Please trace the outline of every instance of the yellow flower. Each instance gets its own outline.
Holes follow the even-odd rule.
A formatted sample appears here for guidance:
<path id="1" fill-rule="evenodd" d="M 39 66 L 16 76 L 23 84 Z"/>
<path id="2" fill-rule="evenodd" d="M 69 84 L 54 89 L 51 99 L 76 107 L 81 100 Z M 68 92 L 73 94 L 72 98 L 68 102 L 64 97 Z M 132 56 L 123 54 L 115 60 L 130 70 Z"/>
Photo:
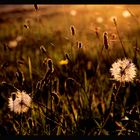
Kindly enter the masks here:
<path id="1" fill-rule="evenodd" d="M 68 63 L 68 59 L 64 60 L 59 61 L 59 64 L 62 65 L 67 65 Z"/>

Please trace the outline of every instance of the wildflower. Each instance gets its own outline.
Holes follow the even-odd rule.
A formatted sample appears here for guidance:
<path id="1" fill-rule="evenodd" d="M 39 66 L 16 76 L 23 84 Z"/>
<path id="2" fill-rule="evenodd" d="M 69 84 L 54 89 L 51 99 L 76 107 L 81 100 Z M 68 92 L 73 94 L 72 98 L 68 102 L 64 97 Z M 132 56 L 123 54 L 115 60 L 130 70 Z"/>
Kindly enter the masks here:
<path id="1" fill-rule="evenodd" d="M 136 68 L 134 64 L 130 59 L 124 58 L 123 60 L 119 59 L 115 62 L 113 63 L 111 68 L 110 69 L 111 74 L 114 78 L 116 81 L 125 82 L 132 82 L 136 76 Z"/>
<path id="2" fill-rule="evenodd" d="M 31 98 L 27 93 L 23 91 L 21 92 L 22 91 L 19 91 L 12 93 L 10 98 L 9 96 L 9 101 L 8 106 L 12 112 L 13 110 L 14 112 L 19 114 L 25 112 L 27 112 L 31 104 L 32 99 Z M 13 96 L 14 94 L 14 98 L 13 100 Z"/>
<path id="3" fill-rule="evenodd" d="M 68 59 L 63 60 L 59 61 L 59 64 L 62 65 L 67 65 L 68 63 Z"/>

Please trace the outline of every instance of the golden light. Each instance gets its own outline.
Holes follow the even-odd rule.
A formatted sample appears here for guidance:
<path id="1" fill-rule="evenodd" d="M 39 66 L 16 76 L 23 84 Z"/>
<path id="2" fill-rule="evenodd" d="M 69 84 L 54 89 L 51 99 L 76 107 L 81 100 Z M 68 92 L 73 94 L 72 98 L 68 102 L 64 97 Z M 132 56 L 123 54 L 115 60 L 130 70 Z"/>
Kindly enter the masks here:
<path id="1" fill-rule="evenodd" d="M 123 17 L 127 18 L 131 16 L 131 14 L 126 10 L 122 12 Z"/>
<path id="2" fill-rule="evenodd" d="M 16 41 L 19 42 L 23 40 L 23 37 L 19 35 L 18 37 L 17 35 Z"/>
<path id="3" fill-rule="evenodd" d="M 71 10 L 70 13 L 71 14 L 69 15 L 76 16 L 77 12 L 76 10 Z"/>
<path id="4" fill-rule="evenodd" d="M 109 20 L 112 22 L 114 22 L 114 18 L 117 22 L 117 16 L 111 16 Z"/>
<path id="5" fill-rule="evenodd" d="M 9 41 L 8 45 L 10 48 L 14 48 L 17 47 L 18 43 L 16 40 L 11 40 L 13 41 Z"/>
<path id="6" fill-rule="evenodd" d="M 101 17 L 97 17 L 96 20 L 96 22 L 101 23 L 103 22 L 103 18 Z"/>

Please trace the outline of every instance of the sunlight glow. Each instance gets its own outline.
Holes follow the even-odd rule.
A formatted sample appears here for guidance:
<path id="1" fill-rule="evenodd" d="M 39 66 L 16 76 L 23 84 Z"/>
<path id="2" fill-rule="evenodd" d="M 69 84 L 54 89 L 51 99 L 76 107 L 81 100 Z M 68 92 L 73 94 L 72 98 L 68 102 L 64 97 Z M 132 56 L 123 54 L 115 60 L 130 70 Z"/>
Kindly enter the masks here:
<path id="1" fill-rule="evenodd" d="M 69 15 L 76 16 L 77 12 L 76 10 L 71 10 L 70 13 L 71 14 Z"/>
<path id="2" fill-rule="evenodd" d="M 103 22 L 103 18 L 101 17 L 97 17 L 96 20 L 98 23 L 102 23 Z"/>
<path id="3" fill-rule="evenodd" d="M 117 22 L 117 17 L 115 16 L 111 16 L 109 20 L 112 22 L 113 22 L 114 18 Z"/>
<path id="4" fill-rule="evenodd" d="M 126 10 L 122 12 L 123 17 L 127 18 L 131 16 L 131 14 Z"/>

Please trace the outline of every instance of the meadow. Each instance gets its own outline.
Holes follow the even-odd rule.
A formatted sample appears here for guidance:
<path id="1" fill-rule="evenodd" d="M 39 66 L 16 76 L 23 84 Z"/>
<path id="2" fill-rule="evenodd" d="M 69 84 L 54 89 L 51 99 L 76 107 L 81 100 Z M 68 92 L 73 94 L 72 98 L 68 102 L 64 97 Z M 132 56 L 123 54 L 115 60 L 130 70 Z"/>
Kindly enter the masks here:
<path id="1" fill-rule="evenodd" d="M 120 135 L 135 136 L 140 136 L 140 97 L 139 93 L 140 87 L 140 73 L 139 69 L 140 65 L 140 50 L 139 46 L 140 42 L 140 10 L 139 5 L 49 5 L 45 7 L 38 5 L 32 5 L 32 8 L 23 10 L 17 9 L 6 12 L 0 12 L 0 135 L 48 135 L 81 136 Z"/>

